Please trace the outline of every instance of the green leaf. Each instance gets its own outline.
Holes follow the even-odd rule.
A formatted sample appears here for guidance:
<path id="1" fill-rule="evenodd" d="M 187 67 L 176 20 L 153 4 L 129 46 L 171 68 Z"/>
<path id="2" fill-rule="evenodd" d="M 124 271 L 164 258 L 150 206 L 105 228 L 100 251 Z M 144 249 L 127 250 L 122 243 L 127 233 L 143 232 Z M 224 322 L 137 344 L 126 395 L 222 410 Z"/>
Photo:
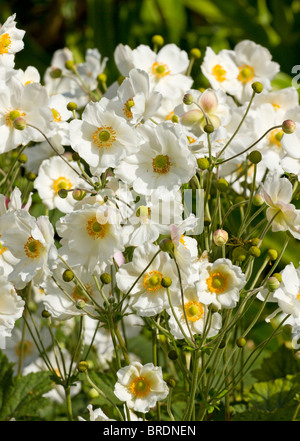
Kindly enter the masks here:
<path id="1" fill-rule="evenodd" d="M 291 375 L 296 374 L 300 372 L 300 361 L 294 357 L 294 350 L 288 349 L 285 345 L 281 345 L 269 358 L 264 359 L 262 363 L 260 368 L 252 371 L 252 375 L 259 381 L 269 381 L 274 380 L 278 378 L 283 378 L 287 375 Z"/>

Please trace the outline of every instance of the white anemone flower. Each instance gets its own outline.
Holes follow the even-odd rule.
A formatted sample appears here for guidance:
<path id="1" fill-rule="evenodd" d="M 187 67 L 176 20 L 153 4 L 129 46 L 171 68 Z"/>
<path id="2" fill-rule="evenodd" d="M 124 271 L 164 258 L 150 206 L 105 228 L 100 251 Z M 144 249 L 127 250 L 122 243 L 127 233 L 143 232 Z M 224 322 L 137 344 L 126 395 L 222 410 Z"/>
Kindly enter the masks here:
<path id="1" fill-rule="evenodd" d="M 88 203 L 83 200 L 75 206 L 73 211 L 60 218 L 56 224 L 57 231 L 61 239 L 62 246 L 59 250 L 59 254 L 67 261 L 71 267 L 79 265 L 83 265 L 92 271 L 100 262 L 111 263 L 115 253 L 124 250 L 124 239 L 120 222 L 120 214 L 116 208 L 99 202 Z"/>
<path id="2" fill-rule="evenodd" d="M 231 309 L 235 307 L 240 297 L 240 292 L 246 282 L 245 276 L 242 272 L 240 267 L 232 264 L 231 260 L 224 258 L 220 258 L 211 263 L 208 262 L 202 266 L 200 268 L 199 282 L 196 282 L 196 289 L 197 287 L 200 302 L 207 304 L 213 304 L 220 309 Z"/>
<path id="3" fill-rule="evenodd" d="M 134 191 L 139 194 L 150 196 L 156 194 L 167 199 L 174 191 L 178 191 L 181 185 L 189 181 L 195 174 L 197 166 L 197 161 L 188 148 L 188 141 L 185 133 L 176 125 L 168 122 L 164 122 L 154 127 L 149 127 L 144 125 L 136 129 L 142 138 L 140 149 L 135 154 L 125 157 L 115 169 L 115 175 L 120 179 L 128 184 L 133 186 Z"/>
<path id="4" fill-rule="evenodd" d="M 18 261 L 15 265 L 12 272 L 9 273 L 8 280 L 14 283 L 17 289 L 23 289 L 31 280 L 37 285 L 42 284 L 46 277 L 51 274 L 51 266 L 55 263 L 57 256 L 57 250 L 54 241 L 54 229 L 47 216 L 41 216 L 36 219 L 25 210 L 21 209 L 14 211 L 9 211 L 1 217 L 1 220 L 6 227 L 2 235 L 3 243 Z"/>
<path id="5" fill-rule="evenodd" d="M 40 131 L 47 135 L 49 131 L 50 123 L 52 119 L 52 112 L 48 106 L 49 102 L 48 94 L 44 86 L 38 83 L 32 83 L 25 86 L 14 76 L 8 82 L 0 82 L 0 133 L 1 141 L 0 154 L 12 150 L 21 144 L 25 145 L 30 141 L 40 142 L 46 140 Z M 27 126 L 22 130 L 14 129 L 13 122 L 19 117 L 23 118 L 26 123 L 38 128 L 40 130 Z"/>
<path id="6" fill-rule="evenodd" d="M 267 177 L 262 189 L 262 195 L 268 207 L 266 213 L 268 221 L 272 221 L 272 232 L 283 231 L 289 231 L 296 239 L 300 239 L 300 210 L 296 209 L 295 205 L 290 203 L 293 195 L 293 189 L 292 185 L 288 179 L 284 177 L 280 178 L 276 175 L 271 175 Z"/>
<path id="7" fill-rule="evenodd" d="M 101 408 L 93 409 L 93 405 L 89 404 L 87 407 L 87 408 L 89 412 L 89 421 L 116 421 L 115 419 L 111 419 L 103 412 Z M 87 420 L 80 416 L 78 416 L 78 420 L 81 421 L 85 421 Z"/>
<path id="8" fill-rule="evenodd" d="M 33 66 L 28 66 L 25 70 L 19 69 L 16 71 L 16 75 L 23 85 L 25 86 L 32 83 L 40 83 L 40 74 L 37 68 Z"/>
<path id="9" fill-rule="evenodd" d="M 140 316 L 154 316 L 170 306 L 169 305 L 167 290 L 162 285 L 162 279 L 166 277 L 171 279 L 172 283 L 169 289 L 171 298 L 176 299 L 180 297 L 180 291 L 178 281 L 177 272 L 174 261 L 167 253 L 160 253 L 155 257 L 150 266 L 148 266 L 150 262 L 159 250 L 158 246 L 148 242 L 134 249 L 132 261 L 121 266 L 116 274 L 116 280 L 118 287 L 125 295 L 130 291 L 129 303 L 133 310 Z"/>
<path id="10" fill-rule="evenodd" d="M 282 281 L 279 288 L 273 293 L 273 298 L 277 300 L 280 310 L 287 314 L 291 314 L 295 320 L 300 320 L 300 267 L 296 268 L 293 263 L 289 263 L 284 269 L 281 273 Z"/>
<path id="11" fill-rule="evenodd" d="M 155 406 L 157 402 L 166 398 L 169 392 L 168 387 L 162 376 L 162 370 L 160 366 L 154 366 L 153 363 L 148 363 L 143 365 L 139 362 L 134 362 L 128 366 L 121 368 L 117 373 L 118 380 L 115 385 L 114 394 L 122 401 L 126 402 L 129 409 L 132 409 L 138 412 L 146 413 Z"/>
<path id="12" fill-rule="evenodd" d="M 191 286 L 186 288 L 184 291 L 184 304 L 180 303 L 176 305 L 173 305 L 176 319 L 171 308 L 167 310 L 170 317 L 169 322 L 170 330 L 174 337 L 178 339 L 184 338 L 182 331 L 182 329 L 187 336 L 190 333 L 202 336 L 205 330 L 205 337 L 210 338 L 217 335 L 222 325 L 222 320 L 221 315 L 217 312 L 213 313 L 210 320 L 208 312 L 208 306 L 199 302 L 198 292 L 196 288 Z M 178 320 L 181 326 L 178 325 Z"/>
<path id="13" fill-rule="evenodd" d="M 128 125 L 124 119 L 111 110 L 109 111 L 107 107 L 109 100 L 103 97 L 99 103 L 90 102 L 85 108 L 81 120 L 77 119 L 70 122 L 70 140 L 72 148 L 89 164 L 91 171 L 94 176 L 100 174 L 105 171 L 110 167 L 116 167 L 122 159 L 136 151 L 137 147 L 137 138 L 134 129 Z"/>
<path id="14" fill-rule="evenodd" d="M 10 337 L 16 321 L 22 316 L 25 304 L 23 300 L 17 293 L 12 283 L 7 280 L 6 276 L 3 275 L 3 271 L 1 271 L 0 274 L 1 291 L 0 302 L 0 348 L 5 350 L 5 338 Z"/>
<path id="15" fill-rule="evenodd" d="M 68 194 L 66 198 L 61 198 L 59 195 L 59 190 L 63 189 L 70 190 L 78 188 L 85 189 L 89 186 L 80 176 L 81 172 L 76 161 L 69 161 L 68 164 L 59 156 L 54 156 L 44 160 L 39 167 L 38 175 L 34 182 L 34 187 L 38 192 L 41 199 L 47 208 L 51 210 L 57 208 L 63 213 L 68 213 L 72 211 L 77 202 L 72 195 L 72 191 L 68 191 Z"/>
<path id="16" fill-rule="evenodd" d="M 23 49 L 24 45 L 23 38 L 25 34 L 24 30 L 17 29 L 15 19 L 17 14 L 13 14 L 4 22 L 0 28 L 0 64 L 8 68 L 13 68 L 14 66 L 15 54 Z"/>

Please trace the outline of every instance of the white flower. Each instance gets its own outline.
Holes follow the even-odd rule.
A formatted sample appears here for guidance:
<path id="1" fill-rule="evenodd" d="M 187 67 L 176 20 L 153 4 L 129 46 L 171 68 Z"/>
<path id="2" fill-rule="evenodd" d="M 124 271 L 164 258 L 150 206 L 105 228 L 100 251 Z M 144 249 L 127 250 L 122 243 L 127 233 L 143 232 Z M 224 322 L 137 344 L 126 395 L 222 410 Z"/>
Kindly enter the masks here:
<path id="1" fill-rule="evenodd" d="M 212 314 L 208 327 L 207 321 L 209 320 L 208 309 L 207 305 L 203 304 L 199 301 L 198 292 L 195 287 L 187 287 L 184 291 L 184 306 L 181 304 L 173 305 L 175 314 L 180 323 L 182 328 L 186 335 L 189 335 L 189 328 L 192 334 L 202 335 L 206 325 L 207 327 L 205 333 L 206 339 L 217 335 L 222 325 L 222 319 L 220 314 L 216 312 Z M 170 316 L 169 323 L 171 333 L 173 334 L 175 338 L 180 339 L 184 338 L 184 336 L 170 307 L 167 311 Z M 186 318 L 188 322 L 188 326 L 187 327 Z"/>
<path id="2" fill-rule="evenodd" d="M 100 409 L 102 408 L 93 409 L 93 407 L 90 403 L 87 407 L 87 408 L 89 412 L 89 417 L 90 417 L 89 421 L 116 421 L 115 419 L 111 419 L 105 415 L 105 413 Z M 78 420 L 81 421 L 86 421 L 85 419 L 80 416 L 78 416 Z"/>
<path id="3" fill-rule="evenodd" d="M 51 137 L 51 143 L 53 147 L 54 147 L 56 151 L 51 147 L 47 141 L 42 142 L 34 145 L 30 145 L 25 148 L 24 152 L 27 157 L 27 161 L 24 165 L 27 171 L 31 172 L 38 175 L 39 168 L 43 160 L 49 159 L 51 157 L 55 156 L 57 151 L 61 156 L 65 151 L 61 144 L 61 138 L 59 134 L 56 134 Z"/>
<path id="4" fill-rule="evenodd" d="M 14 14 L 7 18 L 7 19 L 0 28 L 0 64 L 8 68 L 14 68 L 14 62 L 15 54 L 20 51 L 24 48 L 23 38 L 25 33 L 25 31 L 16 28 L 16 23 L 15 19 L 17 14 Z"/>
<path id="5" fill-rule="evenodd" d="M 139 194 L 146 195 L 157 194 L 161 197 L 167 198 L 183 184 L 189 181 L 194 175 L 196 171 L 197 165 L 196 159 L 189 150 L 187 139 L 183 131 L 174 124 L 166 122 L 153 127 L 142 126 L 137 129 L 139 133 L 144 139 L 140 148 L 135 154 L 124 158 L 115 170 L 115 175 L 122 180 L 130 185 L 132 184 L 134 190 Z"/>
<path id="6" fill-rule="evenodd" d="M 132 50 L 127 46 L 119 44 L 116 49 L 114 54 L 116 64 L 123 76 L 128 76 L 131 69 L 136 68 L 146 71 L 149 75 L 151 83 L 151 89 L 160 92 L 164 97 L 173 96 L 180 96 L 192 86 L 192 79 L 185 75 L 189 62 L 187 53 L 179 48 L 174 44 L 168 44 L 163 47 L 156 53 L 148 46 L 144 45 L 140 45 L 136 48 Z"/>
<path id="7" fill-rule="evenodd" d="M 244 286 L 246 282 L 245 276 L 242 272 L 240 267 L 232 264 L 231 260 L 224 258 L 220 258 L 212 263 L 207 262 L 200 267 L 200 281 L 195 283 L 197 288 L 200 302 L 207 304 L 215 304 L 219 309 L 223 308 L 227 309 L 234 308 L 239 300 L 241 290 Z"/>
<path id="8" fill-rule="evenodd" d="M 33 83 L 40 83 L 40 74 L 38 70 L 38 69 L 33 66 L 28 66 L 25 70 L 19 69 L 16 72 L 17 77 L 21 82 L 24 86 Z"/>
<path id="9" fill-rule="evenodd" d="M 58 156 L 54 156 L 49 159 L 44 160 L 39 168 L 38 175 L 34 182 L 34 186 L 43 202 L 48 209 L 58 208 L 63 213 L 68 213 L 72 211 L 76 201 L 72 195 L 72 191 L 69 191 L 67 198 L 61 198 L 58 193 L 60 189 L 64 189 L 69 190 L 77 188 L 87 188 L 87 184 L 84 180 L 80 178 L 81 172 L 76 162 L 74 161 L 69 161 L 70 166 L 61 158 Z M 74 171 L 75 169 L 79 174 L 79 175 Z"/>
<path id="10" fill-rule="evenodd" d="M 8 280 L 15 284 L 18 290 L 24 288 L 27 283 L 32 280 L 37 285 L 42 283 L 47 276 L 51 274 L 51 267 L 56 260 L 57 252 L 54 242 L 54 229 L 47 216 L 41 216 L 36 219 L 25 210 L 20 209 L 14 212 L 8 212 L 0 218 L 7 226 L 2 235 L 4 245 L 9 249 L 12 254 L 19 261 L 15 265 L 12 272 L 9 273 Z"/>
<path id="11" fill-rule="evenodd" d="M 163 400 L 167 397 L 169 390 L 162 376 L 162 370 L 160 366 L 154 366 L 153 363 L 148 363 L 144 365 L 138 362 L 133 362 L 132 364 L 120 369 L 117 373 L 118 380 L 115 386 L 114 393 L 121 401 L 125 401 L 128 407 L 138 412 L 147 413 L 151 408 L 155 406 L 157 401 Z"/>
<path id="12" fill-rule="evenodd" d="M 48 107 L 49 99 L 46 89 L 38 83 L 32 83 L 25 86 L 14 76 L 7 82 L 0 82 L 0 133 L 1 141 L 0 154 L 11 150 L 22 144 L 26 144 L 30 141 L 35 141 L 37 142 L 45 140 L 43 136 L 38 130 L 48 134 L 49 127 L 52 117 L 51 109 Z M 19 117 L 23 117 L 26 122 L 38 128 L 40 130 L 26 126 L 24 130 L 16 130 L 13 125 L 14 120 Z"/>
<path id="13" fill-rule="evenodd" d="M 277 300 L 279 307 L 283 312 L 287 314 L 291 314 L 295 319 L 300 320 L 300 267 L 296 268 L 294 267 L 293 263 L 289 263 L 284 269 L 281 273 L 282 281 L 279 288 L 274 292 L 273 297 Z"/>
<path id="14" fill-rule="evenodd" d="M 0 268 L 1 271 L 0 274 L 1 294 L 0 299 L 0 337 L 1 349 L 5 349 L 5 342 L 2 341 L 6 337 L 10 337 L 16 321 L 21 317 L 24 309 L 25 303 L 21 297 L 17 293 L 14 287 L 7 279 L 3 274 L 2 268 Z"/>
<path id="15" fill-rule="evenodd" d="M 296 239 L 300 239 L 300 210 L 296 209 L 295 205 L 290 203 L 293 193 L 292 185 L 288 179 L 284 177 L 279 179 L 277 175 L 272 175 L 267 177 L 262 189 L 262 194 L 268 207 L 266 213 L 268 221 L 272 221 L 272 232 L 281 231 L 289 231 Z"/>
<path id="16" fill-rule="evenodd" d="M 127 155 L 131 154 L 137 149 L 137 140 L 134 130 L 128 125 L 124 119 L 118 116 L 112 111 L 108 111 L 106 108 L 109 102 L 104 96 L 99 103 L 90 102 L 86 107 L 82 115 L 82 120 L 77 119 L 70 122 L 70 140 L 72 148 L 89 164 L 93 175 L 99 175 L 110 167 L 114 167 Z"/>
<path id="17" fill-rule="evenodd" d="M 120 224 L 120 217 L 119 213 L 115 207 L 99 203 L 94 201 L 90 204 L 83 200 L 84 204 L 79 204 L 75 206 L 73 211 L 60 218 L 56 225 L 57 231 L 61 238 L 61 242 L 62 246 L 59 251 L 59 254 L 66 259 L 71 267 L 78 265 L 84 265 L 92 271 L 99 262 L 112 263 L 113 256 L 116 252 L 124 250 L 122 228 Z"/>
<path id="18" fill-rule="evenodd" d="M 175 299 L 180 296 L 177 273 L 174 261 L 169 256 L 167 253 L 159 253 L 144 273 L 143 272 L 159 249 L 160 247 L 148 242 L 143 245 L 138 247 L 134 251 L 132 261 L 121 266 L 116 274 L 116 280 L 119 289 L 125 294 L 131 289 L 129 303 L 139 316 L 152 316 L 161 312 L 169 306 L 167 291 L 161 284 L 163 277 L 171 278 L 172 284 L 169 289 L 171 297 Z M 141 274 L 142 275 L 133 288 L 131 288 Z"/>

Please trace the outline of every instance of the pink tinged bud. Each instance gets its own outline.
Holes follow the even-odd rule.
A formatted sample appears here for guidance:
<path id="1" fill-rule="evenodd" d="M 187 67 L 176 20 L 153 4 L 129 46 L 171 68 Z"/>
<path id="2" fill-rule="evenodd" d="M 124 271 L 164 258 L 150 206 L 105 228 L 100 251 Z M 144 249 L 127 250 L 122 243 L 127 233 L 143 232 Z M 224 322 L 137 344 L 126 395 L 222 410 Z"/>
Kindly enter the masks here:
<path id="1" fill-rule="evenodd" d="M 217 246 L 222 246 L 226 244 L 228 240 L 228 235 L 227 231 L 221 229 L 217 229 L 213 234 L 213 238 L 214 242 Z"/>
<path id="2" fill-rule="evenodd" d="M 213 112 L 218 106 L 218 100 L 217 96 L 213 90 L 208 89 L 203 92 L 203 93 L 200 98 L 199 103 L 202 108 L 203 108 L 204 112 L 209 113 Z"/>
<path id="3" fill-rule="evenodd" d="M 181 116 L 181 123 L 185 125 L 191 125 L 201 121 L 203 117 L 203 114 L 201 110 L 195 109 L 193 110 L 191 110 L 185 113 Z"/>
<path id="4" fill-rule="evenodd" d="M 116 252 L 114 255 L 114 259 L 116 263 L 119 267 L 123 264 L 125 263 L 125 258 L 122 252 Z"/>
<path id="5" fill-rule="evenodd" d="M 289 134 L 293 133 L 296 129 L 296 125 L 294 121 L 292 120 L 285 120 L 282 124 L 282 129 L 284 133 Z"/>

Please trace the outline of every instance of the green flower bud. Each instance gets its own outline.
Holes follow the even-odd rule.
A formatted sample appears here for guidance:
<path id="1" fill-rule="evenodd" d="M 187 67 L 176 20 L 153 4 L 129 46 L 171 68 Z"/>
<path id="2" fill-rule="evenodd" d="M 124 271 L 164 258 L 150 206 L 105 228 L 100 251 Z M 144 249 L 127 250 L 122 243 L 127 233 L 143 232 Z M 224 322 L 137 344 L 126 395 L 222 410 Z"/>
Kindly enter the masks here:
<path id="1" fill-rule="evenodd" d="M 73 152 L 72 155 L 72 159 L 75 161 L 80 161 L 80 156 L 77 152 Z"/>
<path id="2" fill-rule="evenodd" d="M 27 172 L 25 175 L 26 179 L 31 182 L 33 182 L 36 178 L 37 177 L 34 173 L 30 172 Z"/>
<path id="3" fill-rule="evenodd" d="M 110 274 L 106 273 L 102 273 L 104 274 L 101 274 L 100 279 L 103 284 L 109 284 L 111 282 L 111 278 Z"/>
<path id="4" fill-rule="evenodd" d="M 74 273 L 69 269 L 67 269 L 63 272 L 62 277 L 65 282 L 69 282 L 73 280 L 74 276 Z"/>
<path id="5" fill-rule="evenodd" d="M 280 273 L 273 273 L 272 277 L 278 278 L 277 279 L 281 284 L 282 280 L 282 277 Z"/>
<path id="6" fill-rule="evenodd" d="M 232 253 L 232 256 L 234 260 L 241 262 L 245 261 L 245 260 L 247 256 L 247 250 L 245 248 L 241 247 L 237 247 L 236 249 L 235 247 Z"/>
<path id="7" fill-rule="evenodd" d="M 296 129 L 296 125 L 294 121 L 292 120 L 285 120 L 282 124 L 282 129 L 284 133 L 289 134 L 293 133 Z"/>
<path id="8" fill-rule="evenodd" d="M 79 309 L 83 309 L 85 307 L 86 303 L 83 299 L 78 299 L 76 302 L 76 308 Z"/>
<path id="9" fill-rule="evenodd" d="M 67 109 L 70 111 L 72 111 L 76 110 L 78 106 L 77 107 L 77 103 L 73 102 L 69 102 L 67 105 Z"/>
<path id="10" fill-rule="evenodd" d="M 193 58 L 197 59 L 201 58 L 201 53 L 200 49 L 196 48 L 192 48 L 190 51 L 190 56 Z"/>
<path id="11" fill-rule="evenodd" d="M 99 393 L 98 392 L 95 388 L 91 388 L 88 392 L 88 396 L 91 400 L 92 399 L 99 397 Z"/>
<path id="12" fill-rule="evenodd" d="M 159 47 L 163 46 L 164 42 L 164 38 L 160 35 L 154 35 L 152 38 L 152 43 L 155 45 L 159 46 Z"/>
<path id="13" fill-rule="evenodd" d="M 237 196 L 235 199 L 235 204 L 242 203 L 240 202 L 245 202 L 245 198 L 242 196 Z"/>
<path id="14" fill-rule="evenodd" d="M 258 207 L 263 205 L 264 204 L 264 200 L 262 196 L 260 196 L 262 195 L 258 193 L 254 195 L 252 201 L 253 205 Z"/>
<path id="15" fill-rule="evenodd" d="M 167 252 L 173 252 L 174 250 L 174 244 L 172 240 L 168 238 L 164 238 L 159 242 L 159 246 L 162 251 Z"/>
<path id="16" fill-rule="evenodd" d="M 67 60 L 65 63 L 65 68 L 68 70 L 73 70 L 74 66 L 74 61 L 72 60 Z"/>
<path id="17" fill-rule="evenodd" d="M 54 79 L 59 78 L 60 78 L 62 74 L 62 70 L 59 68 L 52 68 L 49 75 L 50 75 L 50 77 Z"/>
<path id="18" fill-rule="evenodd" d="M 81 361 L 80 363 L 79 361 L 78 367 L 78 371 L 83 373 L 87 371 L 88 369 L 88 363 L 85 361 Z"/>
<path id="19" fill-rule="evenodd" d="M 261 250 L 256 246 L 251 246 L 248 251 L 251 256 L 255 257 L 259 257 L 261 253 Z"/>
<path id="20" fill-rule="evenodd" d="M 277 259 L 278 255 L 278 254 L 277 250 L 273 249 L 270 249 L 267 251 L 269 259 L 273 261 L 275 261 Z"/>
<path id="21" fill-rule="evenodd" d="M 13 122 L 13 124 L 14 128 L 21 131 L 25 129 L 26 127 L 26 122 L 25 118 L 24 118 L 20 116 L 20 117 L 15 118 Z"/>
<path id="22" fill-rule="evenodd" d="M 201 170 L 205 170 L 208 169 L 210 164 L 208 159 L 206 158 L 198 158 L 197 161 L 198 166 Z"/>
<path id="23" fill-rule="evenodd" d="M 174 123 L 178 123 L 179 121 L 179 120 L 178 116 L 174 114 L 173 116 L 172 114 L 171 121 Z"/>
<path id="24" fill-rule="evenodd" d="M 164 288 L 167 288 L 171 286 L 172 282 L 171 278 L 167 277 L 164 277 L 163 279 L 162 277 L 161 284 Z"/>
<path id="25" fill-rule="evenodd" d="M 258 82 L 254 82 L 253 84 L 252 82 L 252 88 L 255 93 L 259 94 L 263 91 L 263 87 L 262 83 Z"/>
<path id="26" fill-rule="evenodd" d="M 168 354 L 168 358 L 174 361 L 175 360 L 178 358 L 177 352 L 174 350 L 170 350 Z"/>
<path id="27" fill-rule="evenodd" d="M 176 386 L 176 382 L 174 378 L 170 378 L 166 381 L 167 385 L 171 388 L 174 388 Z"/>
<path id="28" fill-rule="evenodd" d="M 107 81 L 107 75 L 104 73 L 102 73 L 97 76 L 97 81 L 102 84 L 105 84 Z"/>
<path id="29" fill-rule="evenodd" d="M 63 199 L 67 198 L 68 194 L 68 191 L 66 189 L 62 188 L 58 191 L 58 196 Z"/>
<path id="30" fill-rule="evenodd" d="M 183 98 L 183 103 L 187 105 L 191 105 L 194 101 L 193 95 L 189 93 L 186 93 Z"/>
<path id="31" fill-rule="evenodd" d="M 256 150 L 255 150 L 251 152 L 248 156 L 249 161 L 253 163 L 253 164 L 257 164 L 262 161 L 262 156 L 260 152 Z"/>
<path id="32" fill-rule="evenodd" d="M 41 314 L 43 318 L 47 318 L 51 317 L 50 311 L 49 313 L 47 310 L 43 310 Z"/>
<path id="33" fill-rule="evenodd" d="M 214 131 L 214 126 L 211 124 L 206 124 L 203 129 L 204 131 L 205 132 L 209 134 L 213 133 Z"/>
<path id="34" fill-rule="evenodd" d="M 221 192 L 226 192 L 229 186 L 229 185 L 226 179 L 222 178 L 221 178 L 217 180 L 216 185 L 217 189 Z"/>
<path id="35" fill-rule="evenodd" d="M 22 153 L 24 154 L 22 154 L 19 156 L 18 161 L 19 163 L 24 164 L 26 163 L 28 159 L 26 154 Z"/>
<path id="36" fill-rule="evenodd" d="M 77 201 L 79 201 L 83 200 L 86 195 L 86 191 L 85 190 L 75 189 L 72 193 L 72 197 Z"/>
<path id="37" fill-rule="evenodd" d="M 267 282 L 267 287 L 269 291 L 273 292 L 277 290 L 279 288 L 280 284 L 279 280 L 275 277 L 273 276 L 269 278 Z"/>
<path id="38" fill-rule="evenodd" d="M 236 345 L 241 348 L 245 346 L 246 344 L 246 339 L 244 337 L 240 337 L 236 339 Z"/>

